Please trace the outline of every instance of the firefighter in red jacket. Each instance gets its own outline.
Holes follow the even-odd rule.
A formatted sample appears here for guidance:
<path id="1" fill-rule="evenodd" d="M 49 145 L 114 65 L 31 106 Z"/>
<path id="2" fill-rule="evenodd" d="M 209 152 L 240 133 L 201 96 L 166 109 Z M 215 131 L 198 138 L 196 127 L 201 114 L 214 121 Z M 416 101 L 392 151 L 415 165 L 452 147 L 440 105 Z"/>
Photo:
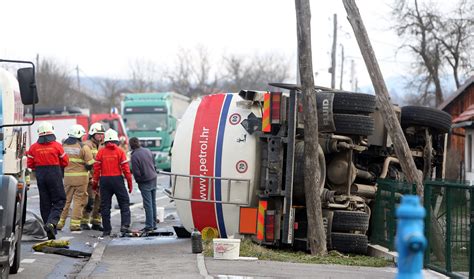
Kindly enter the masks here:
<path id="1" fill-rule="evenodd" d="M 94 174 L 92 184 L 94 191 L 97 191 L 100 178 L 100 187 L 101 209 L 103 229 L 103 236 L 109 236 L 111 232 L 110 214 L 112 197 L 115 193 L 120 209 L 121 215 L 121 232 L 126 233 L 130 232 L 131 215 L 129 205 L 130 201 L 129 196 L 126 190 L 122 173 L 127 181 L 129 193 L 131 193 L 133 188 L 131 172 L 125 152 L 118 146 L 119 142 L 117 131 L 110 129 L 105 132 L 104 143 L 105 141 L 105 148 L 100 149 L 96 157 L 94 167 Z"/>
<path id="2" fill-rule="evenodd" d="M 63 148 L 56 140 L 54 133 L 54 128 L 52 124 L 48 122 L 42 122 L 38 127 L 38 131 L 39 137 L 36 143 L 31 146 L 27 155 L 27 163 L 28 167 L 36 172 L 37 183 L 40 199 L 40 210 L 47 234 L 49 239 L 55 239 L 56 229 L 57 224 L 66 201 L 66 197 L 63 184 L 63 176 L 62 169 L 68 165 L 69 161 L 68 157 Z"/>

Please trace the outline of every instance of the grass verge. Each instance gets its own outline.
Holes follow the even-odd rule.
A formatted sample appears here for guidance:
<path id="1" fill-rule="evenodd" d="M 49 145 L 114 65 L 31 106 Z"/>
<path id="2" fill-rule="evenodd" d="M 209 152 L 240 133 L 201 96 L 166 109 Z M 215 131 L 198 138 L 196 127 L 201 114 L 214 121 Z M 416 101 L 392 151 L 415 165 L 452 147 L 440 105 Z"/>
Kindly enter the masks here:
<path id="1" fill-rule="evenodd" d="M 273 249 L 262 246 L 255 243 L 250 240 L 246 239 L 241 241 L 240 248 L 240 256 L 245 257 L 256 257 L 260 260 L 264 260 L 286 262 L 300 263 L 323 264 L 334 264 L 354 266 L 384 267 L 393 265 L 393 263 L 382 258 L 371 257 L 362 255 L 342 254 L 336 251 L 331 251 L 325 256 L 315 256 L 299 251 L 298 252 L 289 250 Z M 212 241 L 203 241 L 204 249 L 204 256 L 211 257 L 213 256 L 213 246 Z"/>

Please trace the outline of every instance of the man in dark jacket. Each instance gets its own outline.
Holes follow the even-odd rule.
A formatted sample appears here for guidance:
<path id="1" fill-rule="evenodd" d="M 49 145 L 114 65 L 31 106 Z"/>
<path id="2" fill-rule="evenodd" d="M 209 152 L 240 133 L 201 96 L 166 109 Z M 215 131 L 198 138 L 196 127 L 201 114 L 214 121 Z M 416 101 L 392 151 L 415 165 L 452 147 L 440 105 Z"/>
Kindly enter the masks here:
<path id="1" fill-rule="evenodd" d="M 153 155 L 150 150 L 140 147 L 139 141 L 136 137 L 130 138 L 130 146 L 132 150 L 131 157 L 132 172 L 136 182 L 137 182 L 142 195 L 146 218 L 144 232 L 149 232 L 156 229 L 156 220 L 157 216 L 156 209 L 156 199 L 157 177 Z"/>

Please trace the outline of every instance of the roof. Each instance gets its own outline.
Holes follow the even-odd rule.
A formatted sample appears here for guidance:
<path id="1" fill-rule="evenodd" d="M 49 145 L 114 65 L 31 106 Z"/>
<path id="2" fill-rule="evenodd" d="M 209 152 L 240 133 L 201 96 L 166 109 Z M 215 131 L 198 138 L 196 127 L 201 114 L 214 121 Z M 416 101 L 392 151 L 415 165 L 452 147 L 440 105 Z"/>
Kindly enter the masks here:
<path id="1" fill-rule="evenodd" d="M 474 120 L 474 105 L 470 105 L 468 108 L 457 117 L 452 120 L 452 123 L 457 123 L 470 120 Z"/>
<path id="2" fill-rule="evenodd" d="M 438 109 L 443 110 L 460 95 L 472 84 L 474 83 L 474 76 L 472 76 L 463 84 L 447 99 L 444 102 L 438 106 Z"/>

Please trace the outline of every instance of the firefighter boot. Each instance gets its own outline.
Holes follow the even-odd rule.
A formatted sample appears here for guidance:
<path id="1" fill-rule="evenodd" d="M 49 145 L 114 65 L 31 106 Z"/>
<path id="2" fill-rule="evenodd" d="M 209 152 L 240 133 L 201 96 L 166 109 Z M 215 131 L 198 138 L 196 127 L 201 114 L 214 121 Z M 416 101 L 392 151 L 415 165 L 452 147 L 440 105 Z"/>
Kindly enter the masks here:
<path id="1" fill-rule="evenodd" d="M 62 230 L 63 226 L 64 228 L 65 223 L 65 219 L 60 219 L 56 227 L 57 230 Z"/>
<path id="2" fill-rule="evenodd" d="M 103 227 L 99 224 L 92 224 L 92 225 L 91 229 L 94 230 L 99 231 L 103 231 Z"/>
<path id="3" fill-rule="evenodd" d="M 130 233 L 132 232 L 130 228 L 128 227 L 130 226 L 124 226 L 126 225 L 122 226 L 121 227 L 120 232 L 124 234 Z"/>
<path id="4" fill-rule="evenodd" d="M 81 223 L 80 227 L 82 231 L 83 230 L 91 230 L 90 226 L 88 225 L 90 224 L 85 223 Z"/>
<path id="5" fill-rule="evenodd" d="M 47 234 L 49 240 L 53 240 L 56 239 L 55 232 L 55 228 L 54 224 L 50 223 L 47 223 L 44 228 Z"/>
<path id="6" fill-rule="evenodd" d="M 70 225 L 70 231 L 81 231 L 82 229 L 81 230 L 81 225 L 80 220 L 76 220 L 72 219 Z"/>

